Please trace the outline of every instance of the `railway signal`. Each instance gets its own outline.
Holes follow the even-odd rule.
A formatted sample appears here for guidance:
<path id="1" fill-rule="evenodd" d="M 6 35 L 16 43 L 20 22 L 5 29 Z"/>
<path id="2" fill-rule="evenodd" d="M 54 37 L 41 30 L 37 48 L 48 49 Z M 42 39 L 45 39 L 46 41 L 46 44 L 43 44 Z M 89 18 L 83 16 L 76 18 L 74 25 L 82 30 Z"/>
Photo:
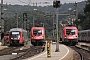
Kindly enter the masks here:
<path id="1" fill-rule="evenodd" d="M 56 29 L 56 23 L 54 23 L 54 29 Z"/>
<path id="2" fill-rule="evenodd" d="M 56 25 L 57 37 L 56 47 L 56 51 L 54 52 L 59 52 L 59 47 L 58 34 L 58 9 L 60 6 L 60 0 L 54 0 L 53 3 L 53 7 L 56 8 Z"/>
<path id="3" fill-rule="evenodd" d="M 23 13 L 23 27 L 26 31 L 27 23 L 27 13 Z"/>
<path id="4" fill-rule="evenodd" d="M 55 8 L 59 8 L 60 6 L 60 1 L 58 0 L 59 1 L 55 0 L 57 1 L 53 1 L 53 7 Z"/>
<path id="5" fill-rule="evenodd" d="M 23 13 L 23 20 L 27 21 L 27 13 Z"/>
<path id="6" fill-rule="evenodd" d="M 53 6 L 55 9 L 56 5 L 56 2 L 54 0 L 53 2 Z"/>

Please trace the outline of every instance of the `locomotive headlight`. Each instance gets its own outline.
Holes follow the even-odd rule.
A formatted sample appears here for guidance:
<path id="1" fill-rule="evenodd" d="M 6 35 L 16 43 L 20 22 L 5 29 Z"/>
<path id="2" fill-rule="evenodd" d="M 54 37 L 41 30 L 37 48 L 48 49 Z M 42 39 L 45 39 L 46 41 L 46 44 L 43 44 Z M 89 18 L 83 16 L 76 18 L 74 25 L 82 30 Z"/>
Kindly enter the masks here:
<path id="1" fill-rule="evenodd" d="M 44 36 L 41 37 L 44 38 Z"/>
<path id="2" fill-rule="evenodd" d="M 65 38 L 66 38 L 66 37 L 65 36 Z"/>
<path id="3" fill-rule="evenodd" d="M 33 37 L 32 38 L 33 40 Z"/>
<path id="4" fill-rule="evenodd" d="M 20 37 L 21 36 L 18 36 L 18 40 Z"/>
<path id="5" fill-rule="evenodd" d="M 65 37 L 66 39 L 66 36 Z"/>
<path id="6" fill-rule="evenodd" d="M 12 37 L 11 39 L 13 39 Z"/>

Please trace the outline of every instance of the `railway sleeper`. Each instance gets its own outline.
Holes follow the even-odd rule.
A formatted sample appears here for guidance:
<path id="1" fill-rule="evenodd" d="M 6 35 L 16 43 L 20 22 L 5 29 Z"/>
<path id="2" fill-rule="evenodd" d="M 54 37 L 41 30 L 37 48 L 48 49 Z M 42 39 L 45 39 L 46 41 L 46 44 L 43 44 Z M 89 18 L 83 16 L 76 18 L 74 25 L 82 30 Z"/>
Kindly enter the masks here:
<path id="1" fill-rule="evenodd" d="M 81 45 L 82 49 L 84 49 L 90 52 L 90 46 L 85 45 Z"/>

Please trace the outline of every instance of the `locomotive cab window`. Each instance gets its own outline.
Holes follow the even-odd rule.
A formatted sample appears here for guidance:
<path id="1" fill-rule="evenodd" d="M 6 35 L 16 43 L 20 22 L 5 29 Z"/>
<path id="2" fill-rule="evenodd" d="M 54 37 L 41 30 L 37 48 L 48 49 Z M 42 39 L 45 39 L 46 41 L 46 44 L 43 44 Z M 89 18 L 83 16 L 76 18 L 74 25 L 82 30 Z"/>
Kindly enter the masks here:
<path id="1" fill-rule="evenodd" d="M 19 39 L 20 37 L 20 32 L 12 32 L 10 33 L 11 39 Z"/>
<path id="2" fill-rule="evenodd" d="M 42 34 L 42 30 L 34 30 L 33 33 L 35 35 L 41 35 Z"/>
<path id="3" fill-rule="evenodd" d="M 9 34 L 4 34 L 4 36 L 9 36 Z"/>
<path id="4" fill-rule="evenodd" d="M 75 33 L 75 29 L 66 29 L 66 34 L 69 35 L 74 35 Z"/>

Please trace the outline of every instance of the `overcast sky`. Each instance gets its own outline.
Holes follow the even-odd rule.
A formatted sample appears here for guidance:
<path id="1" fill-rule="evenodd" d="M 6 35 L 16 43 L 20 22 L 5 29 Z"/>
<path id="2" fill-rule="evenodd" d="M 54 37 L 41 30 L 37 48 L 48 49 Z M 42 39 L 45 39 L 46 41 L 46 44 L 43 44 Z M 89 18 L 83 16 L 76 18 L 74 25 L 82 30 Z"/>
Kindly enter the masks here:
<path id="1" fill-rule="evenodd" d="M 16 4 L 23 5 L 28 5 L 28 4 L 32 5 L 32 3 L 37 3 L 35 2 L 39 3 L 36 5 L 42 5 L 40 6 L 44 5 L 52 5 L 54 0 L 3 0 L 5 5 L 5 3 L 10 4 L 14 4 L 12 5 Z M 62 4 L 63 3 L 71 3 L 84 1 L 86 0 L 60 0 Z M 45 3 L 43 2 L 48 2 L 48 4 L 47 3 L 43 4 Z M 0 1 L 1 3 L 1 0 Z"/>

